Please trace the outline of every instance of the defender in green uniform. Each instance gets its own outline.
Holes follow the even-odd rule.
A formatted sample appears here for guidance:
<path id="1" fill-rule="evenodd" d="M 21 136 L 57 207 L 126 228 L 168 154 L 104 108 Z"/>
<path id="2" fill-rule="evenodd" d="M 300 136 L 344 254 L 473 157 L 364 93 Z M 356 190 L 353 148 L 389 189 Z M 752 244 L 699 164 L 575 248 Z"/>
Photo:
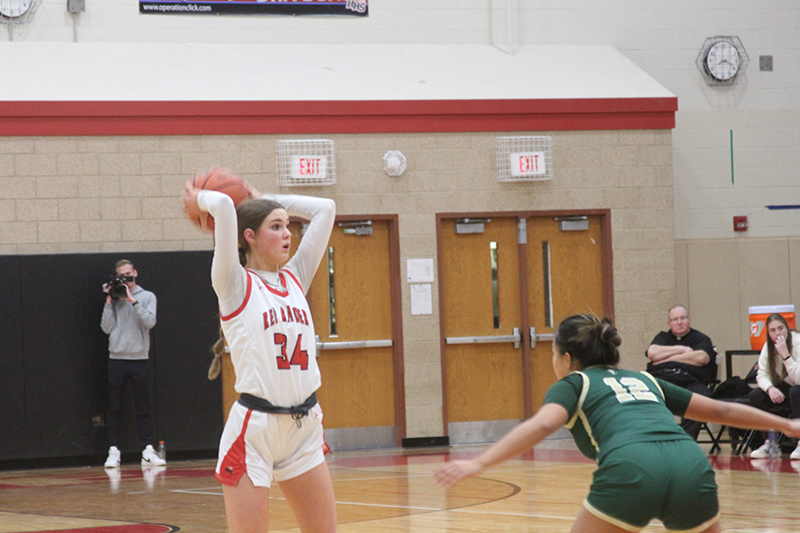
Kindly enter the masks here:
<path id="1" fill-rule="evenodd" d="M 450 462 L 435 471 L 432 478 L 437 485 L 450 487 L 461 478 L 475 475 L 487 468 L 520 454 L 563 426 L 569 429 L 582 453 L 598 462 L 590 492 L 572 528 L 573 532 L 611 533 L 642 530 L 653 518 L 660 519 L 668 530 L 698 533 L 720 532 L 717 489 L 712 468 L 702 450 L 675 422 L 673 415 L 686 416 L 694 420 L 716 422 L 735 427 L 778 430 L 790 436 L 800 435 L 800 422 L 775 416 L 741 404 L 719 402 L 655 378 L 647 373 L 618 369 L 620 337 L 610 321 L 587 315 L 576 315 L 566 319 L 559 325 L 553 345 L 553 366 L 559 381 L 548 390 L 542 407 L 535 416 L 524 422 L 474 460 Z"/>
<path id="2" fill-rule="evenodd" d="M 622 370 L 606 366 L 596 366 L 572 373 L 555 384 L 548 390 L 543 403 L 563 406 L 570 417 L 566 425 L 584 455 L 596 459 L 599 465 L 585 507 L 593 514 L 628 531 L 638 531 L 647 525 L 652 517 L 660 518 L 667 529 L 677 531 L 701 531 L 718 519 L 717 489 L 713 471 L 705 455 L 696 443 L 675 422 L 673 415 L 683 416 L 693 395 L 690 391 L 653 377 L 647 373 Z"/>

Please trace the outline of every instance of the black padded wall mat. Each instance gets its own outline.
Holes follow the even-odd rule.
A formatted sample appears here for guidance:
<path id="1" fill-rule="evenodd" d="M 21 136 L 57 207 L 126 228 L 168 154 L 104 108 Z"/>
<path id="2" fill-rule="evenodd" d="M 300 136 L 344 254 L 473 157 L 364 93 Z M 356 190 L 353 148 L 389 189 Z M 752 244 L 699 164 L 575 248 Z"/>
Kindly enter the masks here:
<path id="1" fill-rule="evenodd" d="M 86 373 L 87 359 L 85 321 L 86 306 L 82 256 L 65 254 L 54 256 L 24 256 L 20 258 L 20 274 L 22 293 L 26 414 L 27 455 L 33 457 L 53 457 L 81 455 L 88 449 L 90 432 L 88 379 Z"/>
<path id="2" fill-rule="evenodd" d="M 153 342 L 158 351 L 152 358 L 154 372 L 157 376 L 155 392 L 158 408 L 155 419 L 158 440 L 165 440 L 168 450 L 205 450 L 217 448 L 222 429 L 221 379 L 209 381 L 207 375 L 212 358 L 210 348 L 218 338 L 219 325 L 218 304 L 210 281 L 211 254 L 207 252 L 185 252 L 177 254 L 162 254 L 151 265 L 152 289 L 158 298 L 158 325 L 153 331 Z"/>
<path id="3" fill-rule="evenodd" d="M 0 356 L 0 460 L 24 455 L 26 448 L 26 432 L 25 417 L 26 413 L 21 298 L 19 259 L 13 256 L 0 256 L 0 337 L 3 346 Z"/>
<path id="4" fill-rule="evenodd" d="M 151 410 L 155 438 L 166 442 L 170 452 L 214 450 L 222 430 L 221 381 L 208 381 L 209 349 L 218 336 L 217 301 L 210 284 L 211 252 L 153 252 L 149 253 L 71 254 L 27 256 L 0 256 L 0 303 L 0 332 L 4 341 L 3 370 L 0 374 L 2 405 L 0 409 L 0 460 L 104 456 L 107 448 L 104 420 L 107 407 L 107 337 L 99 328 L 104 298 L 101 285 L 112 272 L 116 259 L 129 258 L 138 270 L 140 286 L 155 293 L 158 300 L 157 326 L 151 331 Z M 132 394 L 129 386 L 124 406 L 123 451 L 137 451 L 139 446 L 134 424 Z"/>

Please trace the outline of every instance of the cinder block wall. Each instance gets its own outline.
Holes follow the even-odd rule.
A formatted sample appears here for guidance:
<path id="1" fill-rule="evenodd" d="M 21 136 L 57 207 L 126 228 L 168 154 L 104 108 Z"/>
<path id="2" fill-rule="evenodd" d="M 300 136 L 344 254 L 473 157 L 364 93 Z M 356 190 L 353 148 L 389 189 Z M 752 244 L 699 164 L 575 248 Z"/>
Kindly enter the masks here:
<path id="1" fill-rule="evenodd" d="M 616 321 L 625 339 L 622 348 L 623 366 L 643 369 L 646 344 L 663 324 L 664 313 L 676 300 L 672 176 L 672 135 L 670 131 L 640 131 L 526 132 L 553 136 L 554 179 L 546 182 L 498 183 L 494 166 L 495 137 L 506 133 L 334 135 L 338 179 L 334 186 L 299 189 L 278 187 L 275 171 L 275 136 L 91 137 L 0 137 L 0 254 L 131 252 L 211 249 L 212 241 L 183 218 L 180 196 L 184 183 L 199 169 L 214 165 L 228 165 L 264 192 L 294 192 L 332 197 L 337 203 L 339 214 L 399 214 L 402 280 L 407 258 L 436 257 L 436 212 L 611 208 Z M 409 286 L 403 282 L 403 318 L 408 438 L 442 434 L 438 304 L 437 284 L 433 284 L 433 315 L 410 315 Z M 389 150 L 400 150 L 408 157 L 408 168 L 402 177 L 391 178 L 382 171 L 382 155 Z"/>

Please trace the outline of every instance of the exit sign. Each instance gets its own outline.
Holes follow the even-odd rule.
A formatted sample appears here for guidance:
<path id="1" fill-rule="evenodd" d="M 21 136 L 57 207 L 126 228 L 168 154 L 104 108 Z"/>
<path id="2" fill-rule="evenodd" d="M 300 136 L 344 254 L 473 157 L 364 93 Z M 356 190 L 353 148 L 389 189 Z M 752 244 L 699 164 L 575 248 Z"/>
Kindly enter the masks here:
<path id="1" fill-rule="evenodd" d="M 541 151 L 535 152 L 518 152 L 510 154 L 510 174 L 515 177 L 538 176 L 544 176 L 546 173 L 546 167 L 545 152 Z"/>
<path id="2" fill-rule="evenodd" d="M 292 179 L 299 181 L 305 181 L 310 180 L 315 182 L 326 177 L 327 165 L 327 156 L 309 156 L 297 155 L 292 156 L 290 174 Z"/>

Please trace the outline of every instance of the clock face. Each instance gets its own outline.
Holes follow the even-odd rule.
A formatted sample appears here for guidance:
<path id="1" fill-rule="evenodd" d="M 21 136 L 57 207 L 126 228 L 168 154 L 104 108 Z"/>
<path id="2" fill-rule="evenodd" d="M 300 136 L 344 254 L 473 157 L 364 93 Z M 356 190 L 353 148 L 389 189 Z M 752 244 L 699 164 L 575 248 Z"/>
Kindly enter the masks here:
<path id="1" fill-rule="evenodd" d="M 738 73 L 741 63 L 740 55 L 737 49 L 732 43 L 725 41 L 721 41 L 710 47 L 706 55 L 705 60 L 706 67 L 710 75 L 716 79 L 722 81 L 727 81 L 734 77 Z"/>
<path id="2" fill-rule="evenodd" d="M 0 15 L 2 15 L 9 18 L 18 17 L 26 13 L 30 7 L 31 0 L 0 0 Z"/>

